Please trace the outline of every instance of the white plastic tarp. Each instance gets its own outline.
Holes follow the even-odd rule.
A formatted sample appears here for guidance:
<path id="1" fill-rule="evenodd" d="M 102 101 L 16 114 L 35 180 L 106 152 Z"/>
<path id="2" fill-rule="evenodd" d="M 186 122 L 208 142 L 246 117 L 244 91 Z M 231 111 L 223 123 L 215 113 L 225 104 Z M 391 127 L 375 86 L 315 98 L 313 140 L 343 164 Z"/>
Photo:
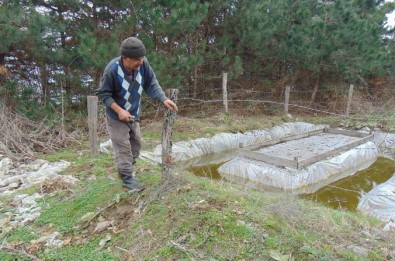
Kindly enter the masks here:
<path id="1" fill-rule="evenodd" d="M 260 130 L 243 133 L 224 133 L 218 134 L 210 138 L 202 138 L 194 140 L 182 141 L 173 144 L 172 150 L 172 154 L 174 162 L 188 166 L 206 165 L 230 160 L 229 162 L 221 166 L 219 170 L 226 179 L 232 179 L 243 180 L 245 184 L 249 183 L 255 186 L 257 180 L 265 179 L 265 183 L 285 189 L 292 189 L 299 188 L 299 193 L 312 193 L 322 187 L 339 179 L 353 174 L 368 167 L 375 162 L 378 156 L 383 156 L 395 160 L 395 134 L 379 132 L 374 132 L 373 144 L 369 142 L 331 159 L 318 162 L 300 170 L 282 168 L 261 162 L 250 160 L 244 158 L 236 157 L 237 153 L 228 153 L 228 151 L 237 150 L 240 146 L 244 147 L 273 139 L 302 133 L 329 127 L 325 125 L 317 125 L 300 122 L 295 123 L 286 123 L 267 130 Z M 153 152 L 141 151 L 141 157 L 160 163 L 161 161 L 161 147 L 159 144 Z M 390 204 L 379 203 L 378 208 L 387 204 L 388 212 L 394 212 L 395 202 L 385 201 Z M 370 210 L 374 210 L 376 206 L 369 204 Z M 373 196 L 370 196 L 366 201 L 372 200 Z M 264 177 L 258 177 L 262 175 L 262 172 Z M 377 198 L 374 200 L 381 200 Z"/>
<path id="2" fill-rule="evenodd" d="M 267 130 L 250 131 L 243 133 L 221 133 L 209 138 L 201 138 L 193 140 L 176 142 L 172 147 L 172 157 L 174 162 L 184 161 L 210 154 L 222 152 L 259 143 L 277 138 L 303 133 L 315 130 L 321 129 L 328 126 L 311 124 L 309 123 L 298 122 L 294 123 L 285 123 Z M 161 145 L 158 145 L 153 152 L 142 152 L 140 156 L 157 162 L 161 162 Z"/>
<path id="3" fill-rule="evenodd" d="M 174 162 L 185 161 L 206 155 L 230 150 L 240 148 L 240 144 L 243 147 L 255 144 L 277 138 L 303 133 L 328 127 L 327 125 L 317 125 L 301 122 L 294 123 L 285 123 L 267 130 L 259 130 L 242 133 L 221 133 L 209 138 L 201 138 L 193 140 L 175 142 L 172 147 L 172 156 Z M 373 142 L 377 145 L 379 151 L 379 155 L 392 159 L 395 159 L 395 134 L 379 132 L 374 132 L 374 138 Z M 159 163 L 161 162 L 161 145 L 158 145 L 152 152 L 146 151 L 141 152 L 141 157 Z M 111 153 L 111 141 L 109 140 L 100 144 L 100 153 Z"/>
<path id="4" fill-rule="evenodd" d="M 382 156 L 390 159 L 395 160 L 395 134 L 390 133 L 378 132 L 374 132 L 374 137 L 373 141 L 378 147 L 380 156 Z"/>
<path id="5" fill-rule="evenodd" d="M 377 146 L 372 142 L 367 142 L 353 149 L 351 149 L 335 157 L 320 161 L 301 169 L 286 168 L 277 166 L 260 161 L 253 160 L 242 157 L 238 157 L 222 165 L 218 170 L 222 177 L 226 179 L 233 180 L 237 177 L 239 181 L 260 183 L 266 186 L 277 188 L 284 190 L 298 190 L 302 193 L 311 193 L 318 189 L 339 179 L 353 174 L 368 167 L 377 160 L 378 153 Z"/>
<path id="6" fill-rule="evenodd" d="M 388 229 L 391 225 L 395 230 L 395 172 L 394 176 L 384 183 L 376 186 L 369 192 L 363 195 L 358 205 L 357 210 L 369 215 L 374 216 L 386 222 L 388 222 L 387 227 Z"/>

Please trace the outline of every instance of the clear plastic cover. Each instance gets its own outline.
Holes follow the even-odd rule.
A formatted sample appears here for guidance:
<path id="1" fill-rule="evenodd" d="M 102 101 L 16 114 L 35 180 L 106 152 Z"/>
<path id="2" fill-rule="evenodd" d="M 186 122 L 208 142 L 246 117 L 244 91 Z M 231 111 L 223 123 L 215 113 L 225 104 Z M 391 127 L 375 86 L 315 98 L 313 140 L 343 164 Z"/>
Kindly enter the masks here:
<path id="1" fill-rule="evenodd" d="M 310 124 L 308 123 L 299 122 L 295 123 L 288 123 L 265 130 L 250 131 L 243 133 L 221 133 L 209 138 L 201 138 L 193 140 L 176 142 L 172 147 L 172 157 L 174 162 L 184 161 L 209 154 L 218 153 L 247 146 L 274 139 L 291 135 L 303 133 L 324 128 L 327 126 Z M 161 162 L 161 152 L 162 148 L 159 144 L 152 152 L 141 152 L 142 157 L 158 162 Z"/>
<path id="2" fill-rule="evenodd" d="M 320 161 L 301 169 L 288 168 L 277 166 L 260 161 L 253 160 L 242 157 L 238 157 L 220 166 L 219 173 L 226 179 L 235 180 L 234 176 L 240 178 L 246 182 L 253 181 L 271 187 L 278 188 L 284 190 L 291 190 L 303 193 L 312 193 L 318 189 L 339 179 L 353 174 L 368 167 L 376 161 L 378 156 L 377 146 L 372 142 L 367 142 L 353 149 L 347 151 L 337 156 Z"/>
<path id="3" fill-rule="evenodd" d="M 384 183 L 376 186 L 369 192 L 363 195 L 358 205 L 357 209 L 363 213 L 376 217 L 388 223 L 385 229 L 395 229 L 395 176 L 394 176 Z"/>

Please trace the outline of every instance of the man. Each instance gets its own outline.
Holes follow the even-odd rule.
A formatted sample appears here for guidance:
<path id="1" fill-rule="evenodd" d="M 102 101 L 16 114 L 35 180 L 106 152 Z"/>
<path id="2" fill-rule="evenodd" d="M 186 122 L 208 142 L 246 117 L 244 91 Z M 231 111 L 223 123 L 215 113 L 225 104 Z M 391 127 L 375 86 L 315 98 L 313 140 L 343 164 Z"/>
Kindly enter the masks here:
<path id="1" fill-rule="evenodd" d="M 108 129 L 114 152 L 116 166 L 118 170 L 118 176 L 122 181 L 122 186 L 124 190 L 129 190 L 142 191 L 145 185 L 138 183 L 132 173 L 135 162 L 140 153 L 141 145 L 141 139 L 139 119 L 141 112 L 141 96 L 143 91 L 151 98 L 160 102 L 166 107 L 175 111 L 178 111 L 176 104 L 167 98 L 145 56 L 147 52 L 144 45 L 137 37 L 129 37 L 123 41 L 120 48 L 121 56 L 111 60 L 105 68 L 99 87 L 96 92 L 100 100 L 104 103 L 106 110 Z"/>

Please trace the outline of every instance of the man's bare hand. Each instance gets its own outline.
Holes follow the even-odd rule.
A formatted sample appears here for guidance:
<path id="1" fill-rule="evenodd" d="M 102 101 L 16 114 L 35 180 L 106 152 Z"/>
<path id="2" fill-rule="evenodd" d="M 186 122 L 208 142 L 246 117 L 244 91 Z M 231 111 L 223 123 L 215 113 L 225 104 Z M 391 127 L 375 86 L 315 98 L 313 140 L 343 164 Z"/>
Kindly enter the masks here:
<path id="1" fill-rule="evenodd" d="M 170 99 L 166 99 L 163 103 L 165 106 L 167 108 L 174 111 L 178 112 L 178 108 L 176 104 L 171 100 Z"/>
<path id="2" fill-rule="evenodd" d="M 120 120 L 126 122 L 130 122 L 132 119 L 132 115 L 128 112 L 130 111 L 125 110 L 117 104 L 114 101 L 111 105 L 111 109 L 118 114 L 118 116 Z"/>
<path id="3" fill-rule="evenodd" d="M 132 115 L 126 110 L 121 110 L 118 112 L 118 116 L 121 121 L 127 122 L 131 121 L 132 117 Z"/>

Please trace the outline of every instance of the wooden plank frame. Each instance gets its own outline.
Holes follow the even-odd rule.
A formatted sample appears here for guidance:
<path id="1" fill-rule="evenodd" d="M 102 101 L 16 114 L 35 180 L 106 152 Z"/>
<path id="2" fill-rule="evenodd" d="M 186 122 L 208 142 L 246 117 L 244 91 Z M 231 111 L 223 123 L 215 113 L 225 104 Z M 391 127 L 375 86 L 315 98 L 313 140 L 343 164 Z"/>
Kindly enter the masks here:
<path id="1" fill-rule="evenodd" d="M 332 157 L 348 150 L 356 147 L 368 141 L 373 139 L 373 134 L 360 133 L 344 130 L 326 128 L 316 130 L 294 135 L 279 138 L 245 147 L 240 149 L 239 154 L 240 155 L 253 160 L 261 161 L 275 165 L 279 166 L 292 168 L 296 169 L 300 169 L 307 166 L 329 157 Z M 327 133 L 338 134 L 355 137 L 358 137 L 359 139 L 343 146 L 339 148 L 328 151 L 316 156 L 303 160 L 301 160 L 295 157 L 293 160 L 291 160 L 267 154 L 261 153 L 255 151 L 268 146 L 269 146 L 288 141 L 300 139 L 320 134 Z"/>

